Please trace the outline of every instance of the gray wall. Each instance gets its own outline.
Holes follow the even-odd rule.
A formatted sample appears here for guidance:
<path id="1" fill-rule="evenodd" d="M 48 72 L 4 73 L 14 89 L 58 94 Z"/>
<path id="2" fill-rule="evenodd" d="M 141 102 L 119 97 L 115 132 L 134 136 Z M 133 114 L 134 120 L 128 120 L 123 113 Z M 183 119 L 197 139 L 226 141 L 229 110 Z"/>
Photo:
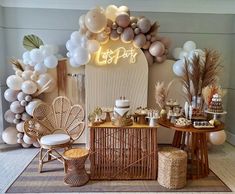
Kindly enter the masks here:
<path id="1" fill-rule="evenodd" d="M 235 95 L 235 78 L 231 76 L 235 69 L 234 65 L 235 61 L 234 51 L 235 47 L 235 26 L 232 25 L 235 23 L 235 15 L 203 14 L 193 14 L 167 13 L 135 12 L 131 15 L 143 15 L 149 18 L 153 21 L 156 20 L 160 22 L 160 34 L 170 37 L 173 41 L 172 48 L 180 46 L 187 40 L 192 40 L 196 42 L 199 48 L 212 48 L 217 49 L 221 52 L 223 59 L 224 70 L 221 74 L 221 81 L 223 88 L 229 88 L 227 99 L 229 113 L 227 117 L 228 126 L 228 130 L 234 134 L 235 134 L 235 127 L 233 127 L 231 119 L 235 109 L 231 107 Z M 61 54 L 66 54 L 65 43 L 69 37 L 72 31 L 78 29 L 78 20 L 80 15 L 86 13 L 86 11 L 72 10 L 39 9 L 9 8 L 4 8 L 0 11 L 4 16 L 4 38 L 6 42 L 5 49 L 0 48 L 0 57 L 4 49 L 5 51 L 6 60 L 13 56 L 19 59 L 24 51 L 22 44 L 22 39 L 25 34 L 35 34 L 39 36 L 47 43 L 55 44 L 59 45 Z M 13 72 L 9 65 L 5 71 L 7 76 L 13 73 Z M 1 80 L 2 78 L 2 70 L 3 66 L 1 64 Z M 2 44 L 0 34 L 0 43 Z M 2 29 L 0 27 L 0 33 Z"/>

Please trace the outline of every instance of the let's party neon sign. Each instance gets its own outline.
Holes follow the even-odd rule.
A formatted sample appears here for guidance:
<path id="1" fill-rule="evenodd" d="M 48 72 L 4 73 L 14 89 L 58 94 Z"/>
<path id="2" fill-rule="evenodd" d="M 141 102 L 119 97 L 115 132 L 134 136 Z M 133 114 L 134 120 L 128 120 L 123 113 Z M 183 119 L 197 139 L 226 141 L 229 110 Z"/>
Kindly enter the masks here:
<path id="1" fill-rule="evenodd" d="M 125 59 L 129 58 L 129 63 L 135 63 L 136 61 L 136 57 L 138 53 L 137 53 L 135 48 L 133 47 L 132 47 L 129 49 L 127 49 L 123 47 L 119 47 L 114 50 L 113 50 L 109 48 L 105 50 L 104 51 L 102 47 L 97 51 L 95 58 L 97 64 L 99 65 L 116 64 L 117 64 L 120 59 Z"/>

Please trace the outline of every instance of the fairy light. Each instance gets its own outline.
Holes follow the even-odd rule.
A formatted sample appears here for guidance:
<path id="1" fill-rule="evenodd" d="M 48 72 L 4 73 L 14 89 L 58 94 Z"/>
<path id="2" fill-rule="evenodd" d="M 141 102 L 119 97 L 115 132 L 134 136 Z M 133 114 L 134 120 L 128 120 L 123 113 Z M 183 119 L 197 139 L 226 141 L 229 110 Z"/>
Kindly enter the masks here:
<path id="1" fill-rule="evenodd" d="M 118 47 L 117 49 L 113 50 L 108 48 L 107 50 L 103 50 L 102 47 L 97 51 L 95 58 L 97 64 L 100 65 L 105 65 L 113 63 L 113 64 L 117 64 L 119 60 L 120 59 L 124 59 L 129 58 L 129 63 L 135 63 L 136 61 L 136 57 L 138 53 L 137 53 L 135 48 L 131 47 L 130 49 L 127 49 L 123 47 Z"/>

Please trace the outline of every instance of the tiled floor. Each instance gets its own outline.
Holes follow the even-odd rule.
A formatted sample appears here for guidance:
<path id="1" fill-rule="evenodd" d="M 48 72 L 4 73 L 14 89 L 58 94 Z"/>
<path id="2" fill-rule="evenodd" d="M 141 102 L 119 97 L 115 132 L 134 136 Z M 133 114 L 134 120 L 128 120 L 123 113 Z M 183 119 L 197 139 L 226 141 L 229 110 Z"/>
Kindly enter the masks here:
<path id="1" fill-rule="evenodd" d="M 13 149 L 0 152 L 0 193 L 3 193 L 15 179 L 22 171 L 29 162 L 37 153 L 37 149 Z M 226 183 L 232 191 L 235 191 L 235 147 L 227 143 L 223 145 L 219 146 L 215 146 L 209 150 L 209 159 L 210 167 L 224 183 Z M 139 194 L 136 191 L 135 194 Z"/>

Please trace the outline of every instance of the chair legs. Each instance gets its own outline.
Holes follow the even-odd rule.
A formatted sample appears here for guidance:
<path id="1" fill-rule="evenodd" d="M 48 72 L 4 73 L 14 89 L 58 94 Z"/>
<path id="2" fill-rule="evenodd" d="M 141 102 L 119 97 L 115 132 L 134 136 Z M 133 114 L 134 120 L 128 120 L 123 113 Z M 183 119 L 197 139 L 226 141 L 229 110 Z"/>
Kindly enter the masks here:
<path id="1" fill-rule="evenodd" d="M 46 149 L 42 148 L 41 146 L 39 153 L 39 161 L 38 172 L 40 173 L 42 172 L 43 164 L 46 163 L 50 162 L 51 161 L 57 160 L 61 162 L 62 164 L 63 162 L 64 170 L 65 174 L 67 171 L 67 166 L 62 156 L 57 150 L 53 149 Z M 69 147 L 65 147 L 64 150 L 67 150 L 68 148 Z M 44 153 L 43 153 L 45 149 L 46 152 Z"/>

